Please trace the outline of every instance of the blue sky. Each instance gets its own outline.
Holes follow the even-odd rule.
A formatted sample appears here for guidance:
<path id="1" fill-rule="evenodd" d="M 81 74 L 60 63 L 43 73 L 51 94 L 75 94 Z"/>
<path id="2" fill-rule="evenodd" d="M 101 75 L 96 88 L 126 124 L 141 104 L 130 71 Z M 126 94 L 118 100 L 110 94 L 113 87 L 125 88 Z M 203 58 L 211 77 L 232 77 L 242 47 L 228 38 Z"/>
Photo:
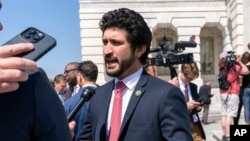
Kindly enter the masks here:
<path id="1" fill-rule="evenodd" d="M 3 25 L 3 29 L 0 33 L 0 44 L 3 44 L 14 36 L 28 27 L 32 26 L 37 28 L 56 38 L 57 42 L 57 46 L 40 59 L 37 63 L 39 67 L 42 67 L 46 72 L 49 77 L 54 77 L 56 74 L 63 73 L 65 65 L 69 62 L 75 61 L 80 62 L 81 60 L 80 32 L 79 17 L 79 5 L 78 0 L 1 0 L 3 5 L 0 14 L 0 19 Z"/>

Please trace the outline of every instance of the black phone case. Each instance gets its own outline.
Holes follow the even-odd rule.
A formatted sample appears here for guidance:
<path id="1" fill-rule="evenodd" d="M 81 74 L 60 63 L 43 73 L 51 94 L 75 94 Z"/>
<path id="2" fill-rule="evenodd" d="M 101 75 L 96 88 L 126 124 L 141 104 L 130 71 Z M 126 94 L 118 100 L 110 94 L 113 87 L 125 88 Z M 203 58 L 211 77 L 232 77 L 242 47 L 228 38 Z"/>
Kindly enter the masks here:
<path id="1" fill-rule="evenodd" d="M 34 46 L 34 50 L 17 55 L 16 56 L 29 59 L 36 61 L 39 59 L 53 48 L 56 46 L 56 39 L 49 35 L 36 28 L 32 27 L 29 27 L 22 32 L 17 35 L 5 43 L 4 45 L 7 45 L 19 43 L 32 43 Z"/>

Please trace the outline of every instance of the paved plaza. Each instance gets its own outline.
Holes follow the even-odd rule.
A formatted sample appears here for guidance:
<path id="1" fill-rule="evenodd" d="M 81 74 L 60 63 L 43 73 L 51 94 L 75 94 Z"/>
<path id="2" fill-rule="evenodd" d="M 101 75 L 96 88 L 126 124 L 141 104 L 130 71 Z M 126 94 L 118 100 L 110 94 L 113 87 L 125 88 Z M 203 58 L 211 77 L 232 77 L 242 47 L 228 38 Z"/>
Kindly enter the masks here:
<path id="1" fill-rule="evenodd" d="M 213 88 L 212 93 L 216 94 L 211 98 L 212 102 L 210 106 L 210 110 L 208 120 L 208 124 L 204 125 L 203 126 L 204 129 L 206 134 L 207 140 L 205 141 L 220 141 L 222 136 L 221 121 L 221 115 L 220 95 L 218 89 L 214 89 Z M 239 120 L 239 124 L 244 124 L 243 112 L 244 110 L 242 107 L 240 122 Z M 199 113 L 201 119 L 202 116 L 202 112 Z"/>

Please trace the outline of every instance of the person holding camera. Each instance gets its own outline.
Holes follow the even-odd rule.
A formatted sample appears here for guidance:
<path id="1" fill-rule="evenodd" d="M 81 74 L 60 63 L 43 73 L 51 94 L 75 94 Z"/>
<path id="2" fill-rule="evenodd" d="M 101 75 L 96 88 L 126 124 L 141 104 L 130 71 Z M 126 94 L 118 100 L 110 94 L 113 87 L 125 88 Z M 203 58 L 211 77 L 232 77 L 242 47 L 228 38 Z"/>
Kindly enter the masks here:
<path id="1" fill-rule="evenodd" d="M 220 72 L 225 71 L 226 71 L 227 68 L 227 81 L 230 82 L 230 86 L 226 89 L 224 89 L 220 88 L 221 98 L 221 113 L 222 115 L 221 120 L 222 134 L 223 132 L 222 140 L 225 141 L 230 140 L 230 125 L 232 124 L 233 118 L 237 116 L 238 107 L 239 103 L 240 85 L 240 75 L 245 75 L 249 73 L 249 71 L 247 67 L 242 63 L 239 57 L 238 58 L 233 54 L 235 53 L 231 51 L 229 52 L 224 52 L 220 54 L 220 59 L 219 64 Z"/>

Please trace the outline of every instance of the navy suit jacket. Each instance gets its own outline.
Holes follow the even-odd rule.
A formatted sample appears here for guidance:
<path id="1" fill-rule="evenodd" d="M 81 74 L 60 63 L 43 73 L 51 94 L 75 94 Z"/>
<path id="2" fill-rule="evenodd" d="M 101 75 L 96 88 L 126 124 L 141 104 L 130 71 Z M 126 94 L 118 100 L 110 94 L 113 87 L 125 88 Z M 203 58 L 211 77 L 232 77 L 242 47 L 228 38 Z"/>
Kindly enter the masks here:
<path id="1" fill-rule="evenodd" d="M 70 141 L 72 140 L 67 121 L 65 112 L 63 106 L 54 89 L 43 70 L 39 69 L 36 73 L 30 75 L 28 81 L 20 83 L 20 86 L 18 90 L 12 92 L 0 94 L 0 109 L 1 113 L 0 120 L 0 140 L 3 141 Z"/>
<path id="2" fill-rule="evenodd" d="M 182 93 L 179 88 L 172 85 L 167 82 L 151 76 L 144 70 L 138 82 L 132 95 L 128 106 L 123 119 L 121 130 L 119 137 L 119 141 L 161 141 L 165 140 L 174 141 L 192 141 L 190 126 L 187 107 Z M 90 102 L 87 118 L 80 136 L 77 140 L 84 141 L 84 140 L 103 141 L 108 141 L 107 130 L 107 121 L 109 105 L 111 97 L 112 91 L 114 88 L 114 81 L 110 81 L 104 85 L 97 88 L 96 93 L 93 97 Z M 141 90 L 141 95 L 137 96 L 135 93 Z"/>
<path id="3" fill-rule="evenodd" d="M 211 95 L 211 86 L 210 86 L 206 84 L 204 84 L 204 85 L 200 87 L 199 94 L 199 95 L 201 98 L 203 102 L 203 104 L 210 104 L 211 102 L 211 97 L 214 95 Z"/>
<path id="4" fill-rule="evenodd" d="M 80 133 L 81 129 L 82 131 L 83 126 L 87 111 L 89 104 L 88 100 L 87 102 L 85 102 L 83 106 L 80 109 L 75 116 L 73 120 L 77 123 L 76 124 L 74 132 L 75 137 L 78 137 Z M 73 109 L 79 101 L 81 97 L 81 95 L 86 87 L 87 86 L 84 86 L 80 88 L 77 94 L 76 94 L 65 102 L 64 105 L 65 111 L 67 116 L 71 113 Z M 91 86 L 87 85 L 95 89 L 98 86 Z"/>
<path id="5" fill-rule="evenodd" d="M 191 83 L 189 84 L 191 92 L 191 93 L 193 100 L 198 101 L 196 100 L 200 99 L 200 97 L 197 92 L 198 88 L 197 90 L 197 85 L 193 83 Z M 199 112 L 201 111 L 197 111 L 193 110 L 192 113 L 193 114 L 195 114 L 198 118 L 198 122 L 197 123 L 199 127 L 199 129 L 201 133 L 203 139 L 206 140 L 206 138 L 204 130 L 199 117 L 198 112 Z"/>

